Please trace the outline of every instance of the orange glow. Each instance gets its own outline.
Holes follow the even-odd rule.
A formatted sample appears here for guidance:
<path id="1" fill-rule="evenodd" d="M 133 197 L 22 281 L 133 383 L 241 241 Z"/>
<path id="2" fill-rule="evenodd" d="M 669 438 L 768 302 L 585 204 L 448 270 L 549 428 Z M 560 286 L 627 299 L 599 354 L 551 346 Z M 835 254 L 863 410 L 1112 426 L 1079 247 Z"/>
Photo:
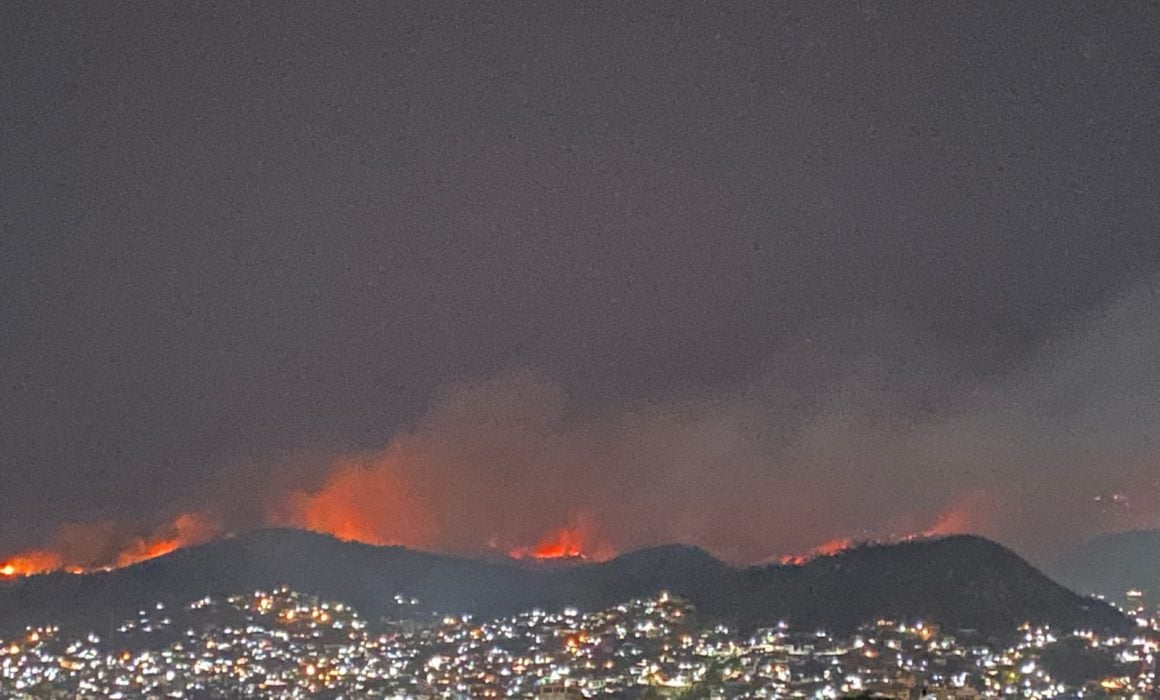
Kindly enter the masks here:
<path id="1" fill-rule="evenodd" d="M 182 547 L 205 542 L 213 538 L 218 532 L 217 526 L 206 515 L 194 513 L 185 513 L 176 517 L 170 526 L 159 531 L 146 538 L 136 538 L 118 554 L 114 567 L 118 568 L 128 566 L 167 554 Z"/>
<path id="2" fill-rule="evenodd" d="M 963 534 L 971 531 L 971 519 L 969 514 L 961 508 L 952 508 L 940 514 L 932 525 L 922 533 L 922 537 L 937 537 L 955 534 Z"/>
<path id="3" fill-rule="evenodd" d="M 11 578 L 11 577 L 26 576 L 49 572 L 60 568 L 62 564 L 59 555 L 52 552 L 39 550 L 30 550 L 21 553 L 3 562 L 0 566 L 0 576 Z"/>
<path id="4" fill-rule="evenodd" d="M 0 576 L 10 578 L 59 571 L 75 574 L 128 566 L 172 552 L 181 547 L 203 543 L 211 539 L 219 533 L 219 528 L 207 515 L 195 513 L 184 513 L 145 536 L 125 536 L 124 529 L 107 522 L 85 523 L 68 523 L 59 528 L 47 548 L 24 551 L 0 563 Z"/>
<path id="5" fill-rule="evenodd" d="M 550 533 L 532 548 L 521 548 L 513 551 L 513 556 L 520 557 L 529 557 L 538 559 L 577 558 L 584 556 L 584 534 L 580 531 L 563 526 Z"/>
<path id="6" fill-rule="evenodd" d="M 921 534 L 926 537 L 936 537 L 959 534 L 984 534 L 995 529 L 997 523 L 1002 521 L 1006 504 L 1002 494 L 994 490 L 981 489 L 959 495 L 936 517 L 934 522 Z"/>
<path id="7" fill-rule="evenodd" d="M 353 459 L 341 460 L 333 466 L 324 485 L 317 491 L 296 490 L 275 506 L 268 518 L 269 525 L 298 527 L 335 536 L 340 539 L 382 545 L 431 546 L 435 533 L 434 522 L 388 455 L 375 459 Z"/>
<path id="8" fill-rule="evenodd" d="M 822 543 L 801 554 L 790 554 L 781 556 L 778 561 L 781 565 L 802 565 L 820 556 L 831 556 L 851 548 L 856 544 L 851 538 L 833 538 Z"/>
<path id="9" fill-rule="evenodd" d="M 822 556 L 832 555 L 849 549 L 854 546 L 854 541 L 849 538 L 837 538 L 826 541 L 814 549 L 815 554 Z"/>
<path id="10" fill-rule="evenodd" d="M 532 547 L 519 547 L 511 550 L 509 554 L 512 558 L 544 560 L 559 559 L 580 559 L 602 561 L 611 557 L 613 553 L 608 545 L 596 543 L 592 534 L 593 529 L 588 518 L 574 515 L 567 524 L 551 531 Z"/>

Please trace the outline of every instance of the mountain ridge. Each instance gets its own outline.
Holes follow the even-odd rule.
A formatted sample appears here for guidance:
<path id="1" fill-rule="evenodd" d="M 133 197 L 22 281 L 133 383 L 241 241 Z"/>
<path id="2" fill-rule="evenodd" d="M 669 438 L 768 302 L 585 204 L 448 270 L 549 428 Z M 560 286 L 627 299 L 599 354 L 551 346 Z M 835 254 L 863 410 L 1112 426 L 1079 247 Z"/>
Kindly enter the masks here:
<path id="1" fill-rule="evenodd" d="M 140 607 L 157 601 L 176 606 L 209 594 L 233 593 L 286 584 L 300 591 L 350 603 L 372 618 L 392 612 L 395 593 L 418 598 L 425 610 L 491 617 L 534 608 L 600 608 L 667 589 L 690 599 L 704 614 L 736 625 L 761 626 L 784 620 L 796 625 L 844 629 L 882 617 L 903 620 L 925 619 L 954 629 L 971 628 L 993 636 L 1010 633 L 1023 621 L 1047 622 L 1065 628 L 1128 629 L 1127 620 L 1109 605 L 1082 597 L 1054 582 L 1005 547 L 980 537 L 961 536 L 888 544 L 865 545 L 796 565 L 729 566 L 698 547 L 666 545 L 626 553 L 607 561 L 543 567 L 512 561 L 486 561 L 391 546 L 375 546 L 299 530 L 271 528 L 184 549 L 125 569 L 81 575 L 59 573 L 30 577 L 0 588 L 0 632 L 35 624 L 99 625 L 134 614 Z"/>

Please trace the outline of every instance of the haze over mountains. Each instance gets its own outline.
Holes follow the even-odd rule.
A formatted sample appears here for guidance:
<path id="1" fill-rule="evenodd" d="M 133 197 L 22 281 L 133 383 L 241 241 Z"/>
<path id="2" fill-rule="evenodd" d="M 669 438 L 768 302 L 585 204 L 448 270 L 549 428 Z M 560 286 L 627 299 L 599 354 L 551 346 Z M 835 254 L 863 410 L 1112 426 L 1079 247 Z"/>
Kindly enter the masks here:
<path id="1" fill-rule="evenodd" d="M 1078 595 L 1057 584 L 1003 546 L 977 536 L 958 536 L 885 545 L 869 545 L 795 564 L 731 568 L 699 548 L 676 545 L 639 550 L 605 562 L 552 566 L 458 558 L 395 547 L 375 547 L 299 530 L 278 529 L 255 532 L 183 550 L 125 569 L 82 575 L 56 573 L 22 579 L 0 588 L 0 631 L 46 622 L 101 628 L 154 602 L 181 604 L 208 594 L 240 592 L 286 584 L 301 591 L 348 602 L 371 618 L 393 612 L 395 594 L 418 597 L 423 610 L 496 616 L 534 608 L 603 607 L 666 589 L 688 597 L 705 615 L 742 626 L 773 624 L 783 619 L 796 626 L 844 629 L 880 618 L 936 621 L 952 629 L 973 629 L 996 637 L 1009 634 L 1023 621 L 1047 622 L 1062 628 L 1126 629 L 1128 622 L 1110 605 Z"/>
<path id="2" fill-rule="evenodd" d="M 1117 599 L 1132 588 L 1154 596 L 1160 595 L 1160 530 L 1136 530 L 1126 532 L 1101 535 L 1067 551 L 1051 568 L 1051 572 L 1062 582 L 1078 591 L 1103 595 Z"/>

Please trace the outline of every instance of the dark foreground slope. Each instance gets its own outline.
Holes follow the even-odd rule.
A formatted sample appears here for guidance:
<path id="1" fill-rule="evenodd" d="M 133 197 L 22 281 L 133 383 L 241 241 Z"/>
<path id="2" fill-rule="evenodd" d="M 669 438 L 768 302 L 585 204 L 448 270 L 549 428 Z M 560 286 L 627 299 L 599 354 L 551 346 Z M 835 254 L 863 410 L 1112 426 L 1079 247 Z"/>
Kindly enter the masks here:
<path id="1" fill-rule="evenodd" d="M 940 622 L 952 629 L 975 629 L 992 635 L 1011 631 L 1023 621 L 1048 622 L 1061 629 L 1126 629 L 1126 620 L 1106 603 L 1077 595 L 1044 575 L 1010 550 L 987 539 L 971 536 L 957 536 L 940 539 L 861 547 L 832 557 L 818 558 L 805 567 L 776 567 L 765 570 L 748 570 L 744 575 L 761 583 L 749 589 L 757 593 L 740 612 L 752 615 L 764 605 L 760 591 L 776 591 L 776 600 L 784 601 L 783 616 L 803 622 L 819 619 L 836 628 L 848 627 L 876 616 L 899 620 L 925 619 Z"/>
<path id="2" fill-rule="evenodd" d="M 370 617 L 390 611 L 395 593 L 418 597 L 426 609 L 491 616 L 540 607 L 600 607 L 666 589 L 689 597 L 705 614 L 741 625 L 759 625 L 785 620 L 795 624 L 841 629 L 882 617 L 939 621 L 951 628 L 972 628 L 988 634 L 1007 634 L 1022 620 L 1049 622 L 1062 627 L 1124 628 L 1125 620 L 1109 606 L 1076 595 L 1051 581 L 1007 549 L 985 539 L 966 536 L 860 548 L 798 566 L 731 568 L 695 547 L 671 546 L 637 551 L 603 563 L 549 568 L 450 557 L 394 547 L 374 547 L 295 530 L 267 530 L 184 550 L 127 569 L 82 576 L 59 574 L 33 577 L 0 589 L 0 630 L 47 622 L 102 628 L 153 602 L 179 604 L 210 594 L 231 593 L 281 585 L 351 603 Z"/>
<path id="3" fill-rule="evenodd" d="M 1147 592 L 1152 600 L 1160 599 L 1160 530 L 1139 530 L 1128 532 L 1106 534 L 1084 543 L 1064 554 L 1052 568 L 1053 574 L 1075 590 L 1099 594 L 1118 599 L 1131 588 Z"/>

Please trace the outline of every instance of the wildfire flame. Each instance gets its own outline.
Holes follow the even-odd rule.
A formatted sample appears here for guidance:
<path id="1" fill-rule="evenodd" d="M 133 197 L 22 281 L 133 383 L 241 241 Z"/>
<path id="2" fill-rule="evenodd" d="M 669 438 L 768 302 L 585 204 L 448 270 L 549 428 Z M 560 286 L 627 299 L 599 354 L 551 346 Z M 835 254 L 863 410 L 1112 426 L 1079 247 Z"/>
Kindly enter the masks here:
<path id="1" fill-rule="evenodd" d="M 49 547 L 24 551 L 0 562 L 0 576 L 10 578 L 62 571 L 70 573 L 84 573 L 128 566 L 170 553 L 181 547 L 203 543 L 215 537 L 220 531 L 215 522 L 203 513 L 184 513 L 146 535 L 124 537 L 119 527 L 107 522 L 85 523 L 69 523 L 58 530 Z"/>
<path id="2" fill-rule="evenodd" d="M 880 543 L 905 542 L 975 532 L 980 530 L 979 520 L 994 519 L 997 508 L 994 497 L 989 492 L 975 492 L 957 500 L 948 507 L 939 512 L 929 526 L 922 530 L 903 535 L 893 534 L 879 538 L 863 541 Z M 802 565 L 818 557 L 833 555 L 854 547 L 856 543 L 852 538 L 833 538 L 822 543 L 803 553 L 783 555 L 777 559 L 778 563 L 785 565 Z"/>
<path id="3" fill-rule="evenodd" d="M 436 532 L 434 521 L 391 455 L 374 458 L 356 458 L 341 460 L 334 465 L 322 487 L 315 491 L 297 490 L 276 504 L 267 519 L 270 525 L 298 527 L 334 536 L 340 539 L 378 545 L 430 546 Z"/>
<path id="4" fill-rule="evenodd" d="M 582 532 L 563 526 L 548 534 L 533 547 L 515 548 L 510 554 L 515 558 L 554 559 L 565 558 L 584 558 L 584 536 Z"/>
<path id="5" fill-rule="evenodd" d="M 136 538 L 123 550 L 118 555 L 113 568 L 125 567 L 170 553 L 182 547 L 205 542 L 213 538 L 218 532 L 218 527 L 205 515 L 194 513 L 185 513 L 176 517 L 167 531 L 156 533 L 147 538 Z"/>
<path id="6" fill-rule="evenodd" d="M 825 556 L 831 556 L 851 548 L 856 544 L 851 538 L 832 538 L 812 548 L 805 553 L 784 555 L 778 559 L 779 563 L 785 565 L 802 565 L 818 557 Z"/>
<path id="7" fill-rule="evenodd" d="M 477 551 L 481 544 L 469 536 L 453 542 L 441 531 L 435 504 L 442 495 L 436 481 L 417 478 L 413 465 L 431 462 L 421 450 L 404 445 L 389 450 L 346 457 L 332 463 L 323 483 L 308 489 L 288 487 L 273 492 L 263 524 L 296 527 L 375 545 L 398 545 L 464 552 Z M 222 531 L 214 519 L 203 513 L 187 512 L 153 529 L 109 521 L 63 523 L 47 543 L 0 560 L 0 580 L 58 571 L 80 573 L 126 567 L 213 539 Z M 496 536 L 490 545 L 516 559 L 604 561 L 616 552 L 600 537 L 590 513 L 573 511 L 564 523 L 549 530 L 533 543 L 512 547 L 513 541 Z M 1002 498 L 987 490 L 959 496 L 918 528 L 916 522 L 904 523 L 913 535 L 890 534 L 874 541 L 884 543 L 978 531 L 1001 512 Z M 831 556 L 855 546 L 853 538 L 831 538 L 802 553 L 784 555 L 773 560 L 784 565 L 802 565 L 818 557 Z"/>
<path id="8" fill-rule="evenodd" d="M 63 564 L 59 556 L 52 552 L 40 550 L 28 550 L 9 559 L 0 564 L 0 576 L 11 577 L 26 576 L 49 572 L 62 568 Z"/>
<path id="9" fill-rule="evenodd" d="M 596 542 L 593 536 L 593 528 L 589 518 L 581 516 L 573 516 L 568 523 L 552 530 L 531 547 L 517 547 L 508 552 L 512 558 L 521 559 L 549 560 L 558 559 L 578 559 L 600 561 L 610 558 L 613 552 L 607 545 Z"/>

